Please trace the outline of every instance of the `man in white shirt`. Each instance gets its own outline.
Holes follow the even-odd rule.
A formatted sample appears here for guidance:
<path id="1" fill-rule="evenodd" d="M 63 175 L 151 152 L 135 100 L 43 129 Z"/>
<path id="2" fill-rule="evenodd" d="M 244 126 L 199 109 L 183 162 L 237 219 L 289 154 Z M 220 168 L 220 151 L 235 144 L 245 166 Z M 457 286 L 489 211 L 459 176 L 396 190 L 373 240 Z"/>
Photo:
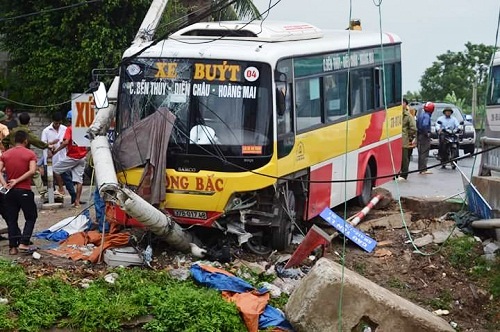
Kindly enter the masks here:
<path id="1" fill-rule="evenodd" d="M 58 148 L 60 144 L 63 140 L 64 135 L 67 127 L 62 124 L 63 117 L 60 112 L 57 112 L 52 115 L 52 123 L 43 130 L 41 136 L 42 141 L 53 145 L 54 149 Z M 54 193 L 58 197 L 64 196 L 64 191 L 63 180 L 61 175 L 54 173 L 54 177 L 59 190 Z M 54 164 L 61 160 L 66 158 L 66 149 L 62 149 L 52 156 L 52 164 Z M 50 152 L 46 148 L 43 152 L 43 164 L 46 168 L 47 164 L 48 154 Z"/>

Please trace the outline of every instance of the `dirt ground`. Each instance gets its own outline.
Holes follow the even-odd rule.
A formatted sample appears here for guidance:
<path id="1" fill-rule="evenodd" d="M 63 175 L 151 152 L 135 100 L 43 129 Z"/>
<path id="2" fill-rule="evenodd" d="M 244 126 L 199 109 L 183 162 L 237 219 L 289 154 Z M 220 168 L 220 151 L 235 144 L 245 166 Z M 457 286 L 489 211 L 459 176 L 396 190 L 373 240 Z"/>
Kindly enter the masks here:
<path id="1" fill-rule="evenodd" d="M 431 311 L 437 310 L 440 302 L 448 304 L 449 315 L 441 316 L 449 322 L 457 323 L 459 331 L 492 331 L 485 328 L 493 322 L 500 321 L 499 301 L 491 297 L 484 286 L 469 278 L 470 274 L 451 265 L 441 251 L 436 254 L 427 255 L 416 253 L 408 240 L 408 234 L 404 228 L 388 227 L 373 227 L 366 231 L 367 235 L 377 240 L 379 244 L 373 253 L 367 253 L 348 241 L 345 247 L 345 263 L 348 268 L 403 297 Z M 41 251 L 42 256 L 41 260 L 35 260 L 30 256 L 8 256 L 8 241 L 0 241 L 0 255 L 7 259 L 17 259 L 33 276 L 50 275 L 56 270 L 74 284 L 84 278 L 90 278 L 104 274 L 107 268 L 104 264 L 92 265 L 81 262 L 73 262 L 66 259 L 55 257 Z M 416 238 L 435 230 L 451 230 L 454 221 L 441 221 L 431 218 L 420 218 L 417 213 L 407 211 L 411 217 L 407 221 L 408 227 Z M 50 210 L 40 210 L 35 231 L 40 231 L 67 217 L 76 215 L 79 211 L 68 207 L 67 203 L 63 208 Z M 371 211 L 361 225 L 375 219 L 392 215 L 400 215 L 398 204 L 394 202 L 384 209 Z M 327 257 L 338 262 L 344 249 L 342 238 L 336 238 L 326 252 Z M 174 260 L 174 254 L 162 255 L 155 262 L 158 268 L 163 268 Z M 249 261 L 262 261 L 262 258 L 237 250 L 237 255 Z M 432 253 L 439 249 L 439 245 L 431 244 L 421 249 L 424 253 Z M 33 239 L 34 243 L 41 248 L 47 247 L 48 241 Z M 350 208 L 348 215 L 354 214 L 360 208 Z M 164 249 L 155 250 L 155 253 L 163 252 Z M 289 252 L 293 252 L 293 245 Z"/>

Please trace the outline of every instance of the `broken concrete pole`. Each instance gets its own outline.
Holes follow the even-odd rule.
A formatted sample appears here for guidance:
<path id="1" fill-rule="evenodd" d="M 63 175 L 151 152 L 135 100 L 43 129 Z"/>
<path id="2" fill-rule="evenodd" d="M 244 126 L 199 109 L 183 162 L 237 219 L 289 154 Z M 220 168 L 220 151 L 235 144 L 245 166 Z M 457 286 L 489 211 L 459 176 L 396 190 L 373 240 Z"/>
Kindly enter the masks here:
<path id="1" fill-rule="evenodd" d="M 127 188 L 122 188 L 120 193 L 118 195 L 122 208 L 128 214 L 143 224 L 155 234 L 159 236 L 170 245 L 178 250 L 185 252 L 191 252 L 191 244 L 194 240 L 193 236 L 188 232 L 184 231 L 181 226 L 176 223 L 168 216 L 148 203 L 138 195 Z"/>
<path id="2" fill-rule="evenodd" d="M 452 327 L 443 319 L 359 275 L 326 258 L 321 258 L 311 270 L 291 296 L 285 308 L 286 316 L 297 332 L 308 331 L 322 332 L 341 331 L 353 331 L 362 325 L 371 327 L 371 331 L 403 331 L 407 332 L 436 331 L 455 331 Z M 341 291 L 343 294 L 341 308 L 341 314 L 342 319 L 339 327 L 339 304 Z"/>

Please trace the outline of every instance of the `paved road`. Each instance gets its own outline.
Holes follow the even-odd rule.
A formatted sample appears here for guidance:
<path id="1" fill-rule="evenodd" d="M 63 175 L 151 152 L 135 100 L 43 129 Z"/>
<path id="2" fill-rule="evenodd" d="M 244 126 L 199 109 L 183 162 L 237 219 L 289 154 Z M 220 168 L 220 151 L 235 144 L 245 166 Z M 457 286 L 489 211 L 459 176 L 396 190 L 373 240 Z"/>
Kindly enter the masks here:
<path id="1" fill-rule="evenodd" d="M 383 185 L 382 187 L 391 191 L 394 198 L 411 196 L 420 197 L 441 197 L 445 198 L 460 194 L 464 191 L 462 179 L 459 169 L 453 170 L 447 165 L 447 169 L 443 169 L 439 166 L 432 169 L 432 174 L 424 175 L 420 175 L 418 172 L 409 174 L 407 181 L 401 182 L 392 181 Z M 466 174 L 469 179 L 472 173 L 477 176 L 480 162 L 480 154 L 476 157 L 471 157 L 459 160 L 458 163 L 459 168 Z M 417 170 L 418 151 L 414 149 L 412 160 L 409 167 L 410 171 Z M 438 150 L 431 150 L 428 165 L 431 166 L 439 163 L 432 154 Z M 463 151 L 460 151 L 460 155 L 463 156 Z"/>

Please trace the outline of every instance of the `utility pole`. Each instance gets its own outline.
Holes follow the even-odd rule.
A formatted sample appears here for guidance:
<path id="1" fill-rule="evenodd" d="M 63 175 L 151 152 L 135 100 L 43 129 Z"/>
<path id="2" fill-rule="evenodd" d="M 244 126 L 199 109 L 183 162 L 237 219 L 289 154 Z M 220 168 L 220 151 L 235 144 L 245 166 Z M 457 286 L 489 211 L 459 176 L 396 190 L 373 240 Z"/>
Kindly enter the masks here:
<path id="1" fill-rule="evenodd" d="M 473 84 L 472 91 L 472 118 L 474 122 L 476 122 L 477 104 L 477 82 L 475 79 Z"/>

